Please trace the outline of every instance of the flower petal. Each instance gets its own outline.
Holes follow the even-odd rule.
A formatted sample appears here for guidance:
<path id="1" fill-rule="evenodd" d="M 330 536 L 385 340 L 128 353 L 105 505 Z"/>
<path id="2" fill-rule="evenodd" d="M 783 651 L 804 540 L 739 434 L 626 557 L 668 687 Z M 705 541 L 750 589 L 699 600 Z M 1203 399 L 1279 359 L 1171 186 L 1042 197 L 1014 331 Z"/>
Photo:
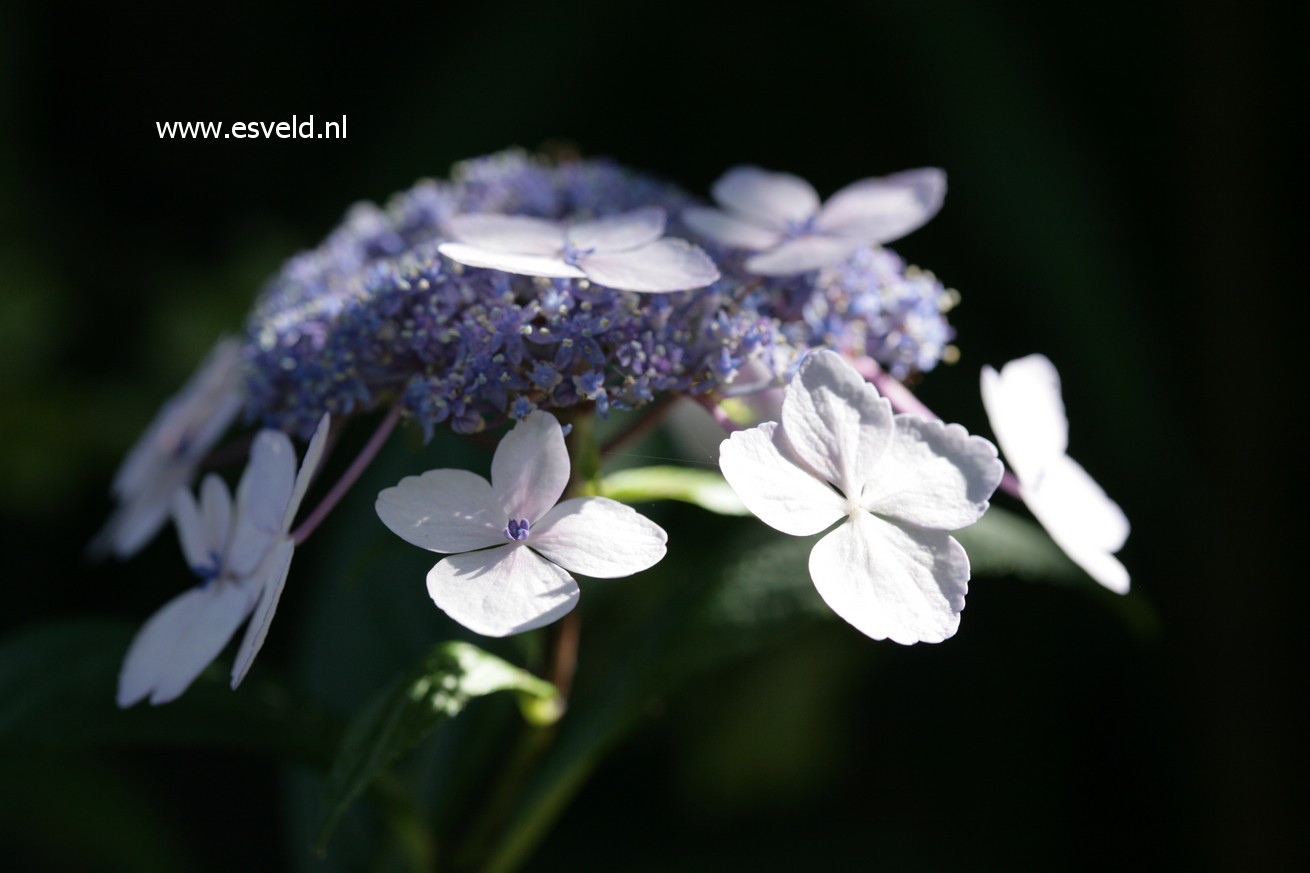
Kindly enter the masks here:
<path id="1" fill-rule="evenodd" d="M 990 498 L 1005 472 L 994 445 L 981 437 L 970 436 L 962 426 L 905 414 L 895 416 L 895 437 L 876 468 L 865 474 L 861 505 L 868 511 L 919 527 L 940 530 L 954 530 L 973 524 L 987 511 Z"/>
<path id="2" fill-rule="evenodd" d="M 719 464 L 725 478 L 750 511 L 771 527 L 788 534 L 802 536 L 817 533 L 829 527 L 845 514 L 846 504 L 840 495 L 793 459 L 778 424 L 770 421 L 751 429 L 734 433 L 719 447 Z"/>
<path id="3" fill-rule="evenodd" d="M 956 632 L 964 605 L 970 571 L 967 555 L 957 541 L 945 533 L 902 528 L 858 511 L 816 544 L 809 558 L 810 574 L 822 598 L 839 616 L 870 637 L 906 644 L 944 641 Z"/>
<path id="4" fill-rule="evenodd" d="M 203 526 L 205 543 L 208 549 L 214 553 L 221 555 L 227 540 L 232 521 L 233 509 L 232 500 L 226 485 L 218 476 L 209 473 L 201 483 L 200 518 Z"/>
<path id="5" fill-rule="evenodd" d="M 200 513 L 195 499 L 187 489 L 181 488 L 174 494 L 171 510 L 181 549 L 188 564 L 193 570 L 205 567 L 210 563 L 209 550 L 204 524 L 200 519 Z"/>
<path id="6" fill-rule="evenodd" d="M 223 557 L 231 515 L 231 500 L 225 484 L 214 474 L 209 474 L 202 483 L 200 505 L 184 487 L 176 491 L 172 503 L 172 513 L 184 556 L 192 570 L 207 569 Z"/>
<path id="7" fill-rule="evenodd" d="M 1121 548 L 1129 534 L 1129 523 L 1122 511 L 1079 464 L 1066 455 L 1046 466 L 1036 486 L 1031 487 L 1021 481 L 1021 491 L 1026 504 L 1053 539 L 1072 559 L 1102 585 L 1119 593 L 1127 593 L 1130 582 L 1128 571 L 1110 554 Z"/>
<path id="8" fill-rule="evenodd" d="M 576 249 L 593 249 L 597 252 L 613 252 L 634 249 L 655 241 L 663 235 L 666 222 L 666 215 L 663 209 L 656 207 L 643 207 L 629 212 L 592 221 L 578 223 L 567 230 L 567 241 Z"/>
<path id="9" fill-rule="evenodd" d="M 663 238 L 637 249 L 621 252 L 599 252 L 579 258 L 579 264 L 591 281 L 599 285 L 620 290 L 660 293 L 701 288 L 719 280 L 720 274 L 712 259 L 701 249 L 681 239 Z"/>
<path id="10" fill-rule="evenodd" d="M 919 168 L 880 178 L 865 179 L 851 184 L 834 194 L 824 205 L 816 219 L 815 227 L 825 233 L 855 238 L 864 242 L 881 244 L 896 240 L 921 227 L 940 210 L 946 191 L 946 174 L 938 168 Z"/>
<path id="11" fill-rule="evenodd" d="M 293 541 L 283 539 L 278 543 L 258 569 L 256 583 L 260 593 L 259 600 L 235 658 L 231 674 L 231 686 L 234 690 L 244 678 L 263 644 L 276 611 L 289 571 L 295 548 Z"/>
<path id="12" fill-rule="evenodd" d="M 745 263 L 746 269 L 755 274 L 773 276 L 797 274 L 837 265 L 867 245 L 864 241 L 842 237 L 811 234 L 784 242 L 775 248 L 749 257 Z"/>
<path id="13" fill-rule="evenodd" d="M 179 392 L 169 399 L 125 458 L 115 476 L 112 489 L 115 494 L 124 497 L 147 488 L 163 467 L 178 464 L 187 468 L 204 455 L 236 416 L 241 406 L 239 387 L 241 360 L 241 342 L 230 337 L 219 341 Z"/>
<path id="14" fill-rule="evenodd" d="M 432 568 L 427 577 L 428 592 L 437 606 L 458 623 L 480 634 L 499 637 L 530 630 L 550 623 L 575 608 L 579 595 L 578 585 L 569 574 L 519 542 L 492 549 L 449 556 Z"/>
<path id="15" fill-rule="evenodd" d="M 660 561 L 666 553 L 667 534 L 662 528 L 627 505 L 603 497 L 581 497 L 564 501 L 553 508 L 532 528 L 527 544 L 546 558 L 568 571 L 598 578 L 614 578 L 631 575 L 649 568 Z"/>
<path id="16" fill-rule="evenodd" d="M 488 214 L 464 214 L 447 219 L 446 228 L 453 240 L 471 246 L 496 252 L 550 256 L 557 255 L 565 243 L 565 230 L 560 224 L 544 219 L 518 215 Z"/>
<path id="17" fill-rule="evenodd" d="M 570 463 L 561 426 L 552 414 L 536 409 L 515 425 L 496 447 L 491 470 L 492 487 L 504 512 L 501 524 L 502 529 L 509 517 L 524 518 L 535 524 L 558 500 L 569 481 Z"/>
<path id="18" fill-rule="evenodd" d="M 889 401 L 882 397 L 837 353 L 821 349 L 808 355 L 787 389 L 782 408 L 783 434 L 795 457 L 853 501 L 858 501 L 865 476 L 875 468 L 894 437 L 893 412 Z"/>
<path id="19" fill-rule="evenodd" d="M 803 223 L 819 209 L 819 197 L 813 187 L 803 179 L 790 174 L 773 172 L 754 166 L 739 166 L 728 171 L 715 182 L 711 189 L 714 199 L 723 207 L 766 226 L 781 231 L 787 230 L 789 225 Z"/>
<path id="20" fill-rule="evenodd" d="M 178 697 L 222 650 L 253 605 L 253 587 L 217 581 L 203 588 L 193 588 L 173 599 L 151 617 L 137 634 L 130 646 L 120 672 L 117 702 L 120 707 L 128 707 L 149 695 L 152 704 L 166 703 Z"/>
<path id="21" fill-rule="evenodd" d="M 293 492 L 296 470 L 295 452 L 289 437 L 281 431 L 266 429 L 258 433 L 252 445 L 249 460 L 237 487 L 235 526 L 224 559 L 224 569 L 232 575 L 244 577 L 252 573 L 284 531 L 283 522 Z"/>
<path id="22" fill-rule="evenodd" d="M 586 275 L 578 268 L 566 263 L 556 255 L 530 255 L 509 253 L 462 243 L 448 242 L 439 245 L 438 250 L 444 256 L 467 266 L 497 270 L 515 274 L 553 278 L 582 278 Z"/>
<path id="23" fill-rule="evenodd" d="M 240 393 L 241 349 L 239 341 L 229 338 L 219 342 L 180 392 L 166 403 L 123 461 L 110 490 L 121 502 L 88 548 L 93 556 L 109 552 L 123 559 L 137 552 L 159 529 L 168 517 L 174 491 L 190 486 L 197 464 L 237 416 L 244 401 Z"/>
<path id="24" fill-rule="evenodd" d="M 1049 360 L 1041 355 L 1031 355 L 1006 363 L 999 374 L 989 366 L 983 367 L 981 382 L 983 402 L 993 431 L 1008 463 L 1021 481 L 1032 481 L 1049 463 L 1065 454 L 1068 444 L 1068 425 L 1061 394 L 1059 374 Z"/>
<path id="25" fill-rule="evenodd" d="M 283 532 L 290 530 L 293 521 L 308 488 L 321 462 L 330 428 L 330 414 L 324 413 L 308 445 L 295 479 L 293 490 L 284 515 L 282 527 Z"/>
<path id="26" fill-rule="evenodd" d="M 702 207 L 690 207 L 682 213 L 682 221 L 697 234 L 726 246 L 756 251 L 776 246 L 784 239 L 781 230 L 772 229 L 717 209 Z"/>
<path id="27" fill-rule="evenodd" d="M 412 544 L 431 551 L 444 553 L 468 551 L 502 543 L 508 514 L 485 479 L 465 470 L 453 469 L 438 469 L 402 479 L 398 484 L 379 493 L 375 505 L 378 516 L 391 531 Z"/>

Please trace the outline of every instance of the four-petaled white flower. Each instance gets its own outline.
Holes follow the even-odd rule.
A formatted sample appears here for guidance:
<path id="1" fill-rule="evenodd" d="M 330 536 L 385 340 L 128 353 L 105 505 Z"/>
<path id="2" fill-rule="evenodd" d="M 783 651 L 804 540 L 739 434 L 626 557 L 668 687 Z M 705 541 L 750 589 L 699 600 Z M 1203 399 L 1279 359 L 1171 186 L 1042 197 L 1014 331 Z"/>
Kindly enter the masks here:
<path id="1" fill-rule="evenodd" d="M 156 534 L 167 518 L 174 493 L 180 488 L 189 487 L 201 460 L 232 422 L 241 407 L 240 382 L 241 357 L 239 341 L 228 338 L 219 342 L 179 393 L 168 400 L 122 462 L 110 488 L 119 505 L 90 546 L 92 553 L 111 552 L 120 559 L 131 556 Z"/>
<path id="2" fill-rule="evenodd" d="M 841 617 L 869 636 L 905 644 L 942 641 L 956 633 L 971 571 L 963 547 L 946 532 L 973 524 L 982 516 L 1004 472 L 995 447 L 985 439 L 970 435 L 961 427 L 906 414 L 894 415 L 890 404 L 839 355 L 827 350 L 810 353 L 786 390 L 780 420 L 732 434 L 720 447 L 721 471 L 748 508 L 764 522 L 785 533 L 800 536 L 816 534 L 842 521 L 810 551 L 809 570 L 821 597 Z"/>
<path id="3" fill-rule="evenodd" d="M 746 269 L 760 275 L 788 275 L 834 266 L 864 246 L 893 242 L 923 225 L 939 211 L 945 195 L 946 175 L 938 168 L 919 168 L 884 177 L 863 179 L 844 187 L 820 206 L 818 194 L 808 182 L 794 175 L 768 171 L 751 165 L 731 169 L 712 185 L 712 195 L 723 210 L 695 206 L 684 211 L 682 220 L 699 234 L 726 246 L 758 252 L 745 260 Z"/>
<path id="4" fill-rule="evenodd" d="M 571 225 L 528 216 L 489 214 L 465 214 L 448 219 L 447 230 L 453 239 L 438 246 L 442 255 L 462 264 L 520 274 L 556 278 L 586 278 L 593 283 L 615 289 L 642 292 L 668 292 L 705 287 L 720 278 L 716 265 L 703 250 L 681 239 L 663 238 L 666 216 L 661 208 L 649 207 L 606 218 Z"/>
<path id="5" fill-rule="evenodd" d="M 998 373 L 988 365 L 982 369 L 982 398 L 993 431 L 1018 481 L 1023 501 L 1061 549 L 1100 584 L 1117 593 L 1128 593 L 1131 579 L 1125 567 L 1112 555 L 1125 544 L 1130 524 L 1122 511 L 1076 461 L 1067 456 L 1068 428 L 1058 373 L 1047 357 L 1032 355 L 1006 363 Z"/>
<path id="6" fill-rule="evenodd" d="M 536 628 L 556 620 L 574 608 L 580 592 L 569 571 L 600 578 L 624 577 L 651 567 L 665 556 L 666 531 L 625 505 L 602 497 L 573 498 L 557 503 L 569 480 L 570 466 L 561 426 L 551 414 L 534 410 L 500 441 L 493 458 L 490 481 L 461 469 L 437 469 L 406 479 L 377 495 L 376 511 L 386 526 L 408 542 L 434 552 L 450 554 L 429 571 L 426 584 L 433 601 L 454 620 L 482 635 L 504 636 Z"/>
<path id="7" fill-rule="evenodd" d="M 295 548 L 287 533 L 322 456 L 330 419 L 325 414 L 311 440 L 298 473 L 292 443 L 282 431 L 262 430 L 252 444 L 249 462 L 238 485 L 234 502 L 222 480 L 210 473 L 201 484 L 199 506 L 187 488 L 177 491 L 171 508 L 184 555 L 201 583 L 169 602 L 148 620 L 132 642 L 119 675 L 118 705 L 125 708 L 148 696 L 154 705 L 177 698 L 221 651 L 247 616 L 253 614 L 230 674 L 233 689 L 241 682 L 262 645 L 282 592 Z"/>

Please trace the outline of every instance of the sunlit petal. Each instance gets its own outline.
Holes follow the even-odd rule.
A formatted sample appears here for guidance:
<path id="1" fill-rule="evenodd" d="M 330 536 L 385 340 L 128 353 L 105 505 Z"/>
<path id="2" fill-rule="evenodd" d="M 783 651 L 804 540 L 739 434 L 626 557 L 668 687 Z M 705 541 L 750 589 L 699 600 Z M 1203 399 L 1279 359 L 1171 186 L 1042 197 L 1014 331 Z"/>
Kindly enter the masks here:
<path id="1" fill-rule="evenodd" d="M 578 585 L 568 573 L 522 544 L 514 543 L 491 549 L 448 556 L 431 569 L 427 577 L 428 592 L 437 606 L 458 623 L 480 634 L 497 637 L 523 632 L 551 623 L 574 608 L 579 596 Z"/>
<path id="2" fill-rule="evenodd" d="M 470 472 L 456 469 L 440 469 L 402 479 L 400 483 L 379 493 L 375 506 L 378 516 L 389 529 L 412 544 L 431 551 L 445 553 L 466 551 L 503 543 L 508 510 L 500 503 L 487 480 Z"/>
<path id="3" fill-rule="evenodd" d="M 809 561 L 810 574 L 822 598 L 838 615 L 870 637 L 906 644 L 944 641 L 956 632 L 964 605 L 970 571 L 968 559 L 962 547 L 946 533 L 903 528 L 858 511 L 814 545 Z"/>
<path id="4" fill-rule="evenodd" d="M 599 578 L 616 578 L 640 572 L 659 562 L 665 556 L 667 535 L 663 529 L 628 506 L 613 500 L 599 497 L 581 497 L 564 501 L 553 508 L 531 530 L 528 545 L 565 570 Z"/>

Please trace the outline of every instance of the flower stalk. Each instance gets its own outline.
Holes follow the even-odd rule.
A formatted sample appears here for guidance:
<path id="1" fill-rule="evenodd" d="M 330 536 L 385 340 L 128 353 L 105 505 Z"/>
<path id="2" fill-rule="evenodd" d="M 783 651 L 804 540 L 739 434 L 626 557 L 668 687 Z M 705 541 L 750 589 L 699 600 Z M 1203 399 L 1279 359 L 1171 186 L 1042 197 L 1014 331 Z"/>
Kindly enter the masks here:
<path id="1" fill-rule="evenodd" d="M 306 519 L 291 534 L 292 541 L 297 546 L 304 542 L 322 522 L 351 487 L 376 456 L 397 424 L 401 413 L 401 406 L 397 404 L 392 406 L 378 427 L 355 459 Z"/>

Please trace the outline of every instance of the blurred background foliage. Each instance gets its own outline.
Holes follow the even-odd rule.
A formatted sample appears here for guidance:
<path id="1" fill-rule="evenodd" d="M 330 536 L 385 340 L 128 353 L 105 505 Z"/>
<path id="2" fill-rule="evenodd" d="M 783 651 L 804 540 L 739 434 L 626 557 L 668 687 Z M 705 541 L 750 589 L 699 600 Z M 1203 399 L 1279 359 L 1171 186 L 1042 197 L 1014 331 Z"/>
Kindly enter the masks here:
<path id="1" fill-rule="evenodd" d="M 361 809 L 346 820 L 325 862 L 311 856 L 319 764 L 348 714 L 439 640 L 461 636 L 428 602 L 420 580 L 430 559 L 389 536 L 372 516 L 370 494 L 409 471 L 487 460 L 453 439 L 390 451 L 297 559 L 288 596 L 252 684 L 233 697 L 216 677 L 163 710 L 112 711 L 113 677 L 132 628 L 187 582 L 170 532 L 128 564 L 87 565 L 81 551 L 108 511 L 107 485 L 120 455 L 220 332 L 235 330 L 260 284 L 293 251 L 316 244 L 354 200 L 379 200 L 470 155 L 567 141 L 703 191 L 726 166 L 747 161 L 804 175 L 826 193 L 856 178 L 929 163 L 947 168 L 952 188 L 942 215 L 895 248 L 961 291 L 958 363 L 929 374 L 920 395 L 948 418 L 987 434 L 977 389 L 979 366 L 1042 350 L 1062 370 L 1073 453 L 1130 515 L 1130 598 L 995 575 L 975 579 L 961 633 L 946 645 L 900 649 L 823 618 L 769 623 L 734 657 L 733 604 L 716 603 L 713 580 L 761 573 L 731 563 L 771 540 L 752 519 L 714 519 L 689 506 L 652 509 L 671 534 L 670 561 L 638 579 L 587 586 L 576 710 L 598 715 L 565 722 L 547 770 L 580 790 L 526 869 L 1064 869 L 1180 865 L 1188 869 L 1293 869 L 1304 856 L 1303 735 L 1295 724 L 1304 587 L 1290 568 L 1302 458 L 1290 417 L 1302 394 L 1290 307 L 1304 219 L 1293 197 L 1304 153 L 1289 138 L 1301 91 L 1304 7 L 1237 0 L 1057 4 L 948 0 L 807 3 L 782 9 L 673 0 L 645 5 L 587 2 L 347 7 L 268 3 L 185 16 L 176 5 L 0 7 L 0 498 L 7 570 L 0 686 L 0 844 L 19 870 L 385 869 L 408 844 Z M 494 761 L 512 746 L 512 702 L 476 701 L 405 764 L 400 778 L 433 787 L 415 813 L 453 834 L 475 820 L 486 787 L 471 760 Z M 285 120 L 349 116 L 346 141 L 159 140 L 155 121 Z M 531 638 L 490 647 L 519 664 L 539 658 Z M 667 617 L 680 597 L 696 600 L 697 635 Z M 635 660 L 649 639 L 677 656 Z M 71 638 L 50 623 L 81 619 Z"/>

